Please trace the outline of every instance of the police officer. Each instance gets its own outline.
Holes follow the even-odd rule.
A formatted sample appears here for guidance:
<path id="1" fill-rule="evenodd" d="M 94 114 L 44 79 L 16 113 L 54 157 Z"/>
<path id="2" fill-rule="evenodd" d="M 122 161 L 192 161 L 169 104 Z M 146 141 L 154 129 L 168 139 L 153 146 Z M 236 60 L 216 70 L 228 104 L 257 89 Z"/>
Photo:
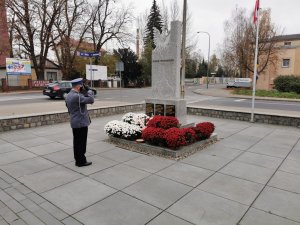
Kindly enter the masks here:
<path id="1" fill-rule="evenodd" d="M 83 80 L 82 78 L 78 78 L 71 81 L 72 85 L 72 89 L 69 93 L 66 98 L 66 105 L 68 109 L 70 116 L 70 122 L 73 133 L 73 146 L 75 162 L 75 165 L 79 167 L 91 165 L 93 163 L 87 161 L 85 156 L 86 150 L 87 141 L 88 127 L 91 123 L 89 115 L 87 109 L 87 104 L 94 104 L 94 96 L 92 90 L 88 90 L 86 95 L 82 95 Z"/>

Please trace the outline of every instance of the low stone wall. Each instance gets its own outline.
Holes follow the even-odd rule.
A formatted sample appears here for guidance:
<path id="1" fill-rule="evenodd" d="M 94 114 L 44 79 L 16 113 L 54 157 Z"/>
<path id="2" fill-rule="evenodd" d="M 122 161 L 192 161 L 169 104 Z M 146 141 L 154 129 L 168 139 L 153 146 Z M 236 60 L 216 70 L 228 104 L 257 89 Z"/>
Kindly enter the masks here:
<path id="1" fill-rule="evenodd" d="M 22 116 L 6 117 L 0 119 L 0 132 L 20 129 L 29 128 L 47 125 L 51 125 L 59 123 L 69 122 L 69 114 L 66 112 L 51 112 L 53 113 Z M 141 111 L 145 110 L 145 104 L 131 104 L 133 105 L 116 106 L 112 107 L 98 108 L 89 110 L 90 117 L 93 118 L 108 116 L 119 114 L 124 114 L 128 112 Z"/>
<path id="2" fill-rule="evenodd" d="M 42 126 L 47 125 L 51 125 L 59 123 L 69 122 L 69 114 L 66 112 L 52 112 L 47 114 L 39 114 L 23 116 L 16 116 L 6 117 L 0 118 L 0 132 L 21 129 Z M 246 112 L 241 112 L 235 111 L 194 107 L 187 107 L 187 111 L 188 115 L 193 115 L 235 120 L 245 121 L 249 122 L 250 120 L 251 114 Z M 133 105 L 116 106 L 112 107 L 98 108 L 89 110 L 91 118 L 94 118 L 127 113 L 128 112 L 138 112 L 145 111 L 145 104 L 131 104 Z M 287 126 L 300 127 L 300 117 L 294 117 L 279 115 L 269 115 L 257 113 L 255 115 L 255 122 L 259 123 L 263 123 L 277 125 L 283 125 Z"/>
<path id="3" fill-rule="evenodd" d="M 201 108 L 191 107 L 187 107 L 188 114 L 191 115 L 203 116 L 210 117 L 235 120 L 245 121 L 249 122 L 251 117 L 251 114 L 246 112 L 242 112 L 225 110 L 213 109 Z M 259 123 L 271 124 L 276 125 L 283 125 L 287 126 L 300 127 L 300 117 L 294 117 L 279 115 L 270 115 L 259 113 L 255 113 L 254 118 L 254 122 Z"/>

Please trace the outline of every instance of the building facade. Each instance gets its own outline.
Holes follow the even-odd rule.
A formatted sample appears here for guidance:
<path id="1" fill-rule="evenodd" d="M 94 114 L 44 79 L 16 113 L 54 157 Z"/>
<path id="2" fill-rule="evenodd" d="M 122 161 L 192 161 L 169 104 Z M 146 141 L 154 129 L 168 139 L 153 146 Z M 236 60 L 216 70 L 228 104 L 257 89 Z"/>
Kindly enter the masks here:
<path id="1" fill-rule="evenodd" d="M 269 90 L 273 89 L 274 85 L 274 79 L 281 75 L 293 75 L 300 76 L 300 34 L 294 34 L 292 35 L 284 35 L 276 37 L 276 47 L 278 50 L 278 60 L 276 64 L 268 66 L 259 76 L 257 82 L 257 89 Z"/>

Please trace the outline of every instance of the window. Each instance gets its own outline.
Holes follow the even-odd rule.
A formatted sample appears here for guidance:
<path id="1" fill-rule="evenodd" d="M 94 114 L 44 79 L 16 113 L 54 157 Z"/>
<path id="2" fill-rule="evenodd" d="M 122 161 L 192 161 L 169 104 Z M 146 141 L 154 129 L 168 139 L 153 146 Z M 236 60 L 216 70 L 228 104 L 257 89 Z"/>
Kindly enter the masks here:
<path id="1" fill-rule="evenodd" d="M 282 63 L 282 67 L 288 68 L 290 64 L 290 59 L 283 59 Z"/>
<path id="2" fill-rule="evenodd" d="M 50 80 L 51 79 L 55 81 L 57 80 L 57 72 L 47 72 L 47 80 Z"/>
<path id="3" fill-rule="evenodd" d="M 284 46 L 291 46 L 291 42 L 289 41 L 285 42 L 284 41 Z"/>

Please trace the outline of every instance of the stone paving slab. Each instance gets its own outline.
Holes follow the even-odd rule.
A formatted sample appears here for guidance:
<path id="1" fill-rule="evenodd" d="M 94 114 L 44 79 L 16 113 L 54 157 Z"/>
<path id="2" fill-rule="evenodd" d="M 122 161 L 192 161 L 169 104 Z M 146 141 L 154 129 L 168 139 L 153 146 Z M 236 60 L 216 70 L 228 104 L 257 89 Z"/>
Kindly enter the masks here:
<path id="1" fill-rule="evenodd" d="M 254 204 L 253 207 L 285 218 L 288 218 L 294 221 L 300 222 L 300 213 L 299 215 L 300 207 L 300 198 L 299 194 L 294 193 L 286 191 L 271 187 L 266 187 L 262 193 L 258 198 Z"/>
<path id="2" fill-rule="evenodd" d="M 300 161 L 300 147 L 298 151 L 297 147 L 296 146 L 292 152 L 291 152 L 287 158 L 288 159 L 298 161 Z"/>
<path id="3" fill-rule="evenodd" d="M 31 158 L 34 158 L 36 155 L 24 150 L 18 150 L 16 151 L 7 152 L 2 154 L 1 153 L 0 161 L 0 165 L 5 165 L 7 164 L 16 162 Z"/>
<path id="4" fill-rule="evenodd" d="M 137 158 L 141 156 L 141 155 L 135 152 L 130 151 L 116 147 L 114 149 L 98 154 L 102 157 L 110 159 L 115 161 L 122 162 L 129 161 L 129 160 Z"/>
<path id="5" fill-rule="evenodd" d="M 261 137 L 252 136 L 248 135 L 235 134 L 229 137 L 224 140 L 222 140 L 220 144 L 221 144 L 228 147 L 240 150 L 246 150 L 248 149 L 256 143 L 260 141 L 261 139 Z"/>
<path id="6" fill-rule="evenodd" d="M 268 184 L 268 186 L 269 186 L 284 190 L 300 194 L 300 175 L 293 174 L 280 171 L 277 171 Z"/>
<path id="7" fill-rule="evenodd" d="M 161 209 L 165 209 L 190 191 L 191 187 L 172 181 L 171 180 L 154 175 L 146 178 L 138 182 L 123 190 L 124 192 L 141 200 L 148 203 Z"/>
<path id="8" fill-rule="evenodd" d="M 182 162 L 195 166 L 206 169 L 214 171 L 216 171 L 223 167 L 231 161 L 230 159 L 216 156 L 197 153 L 195 154 L 191 156 L 193 157 L 189 157 L 183 160 L 182 161 Z"/>
<path id="9" fill-rule="evenodd" d="M 124 163 L 126 164 L 142 170 L 147 171 L 145 172 L 155 173 L 175 163 L 175 161 L 157 157 L 155 156 L 150 157 L 146 155 L 142 155 L 142 156 L 131 160 Z"/>
<path id="10" fill-rule="evenodd" d="M 133 184 L 146 177 L 151 175 L 151 174 L 145 171 L 137 169 L 133 167 L 131 167 L 125 164 L 119 164 L 117 165 L 112 167 L 94 174 L 90 175 L 90 177 L 100 182 L 116 189 L 121 190 Z"/>
<path id="11" fill-rule="evenodd" d="M 182 163 L 176 163 L 165 169 L 164 169 L 157 173 L 157 174 L 161 176 L 181 183 L 187 185 L 194 187 L 198 185 L 213 174 L 213 171 L 204 169 L 190 165 Z"/>
<path id="12" fill-rule="evenodd" d="M 93 180 L 89 178 L 83 178 L 67 184 L 56 188 L 42 194 L 44 198 L 56 205 L 67 213 L 69 214 L 73 214 L 95 203 L 117 191 L 107 186 Z"/>
<path id="13" fill-rule="evenodd" d="M 172 215 L 168 213 L 162 213 L 149 223 L 146 225 L 161 225 L 165 224 L 176 225 L 192 225 L 192 223 L 190 223 Z"/>
<path id="14" fill-rule="evenodd" d="M 300 223 L 299 223 L 283 218 L 267 212 L 255 209 L 256 208 L 251 208 L 248 212 L 244 218 L 241 222 L 240 225 L 284 225 L 299 225 Z"/>
<path id="15" fill-rule="evenodd" d="M 281 167 L 280 166 L 279 170 L 286 172 L 295 174 L 300 175 L 300 165 L 299 161 L 297 161 L 286 159 L 288 160 L 285 160 Z"/>
<path id="16" fill-rule="evenodd" d="M 46 144 L 33 147 L 27 148 L 26 149 L 31 152 L 38 155 L 43 155 L 52 153 L 70 148 L 70 146 L 55 142 L 47 144 Z"/>
<path id="17" fill-rule="evenodd" d="M 37 157 L 33 158 L 27 159 L 13 163 L 7 164 L 3 166 L 0 167 L 2 170 L 14 177 L 17 178 L 27 175 L 33 174 L 33 173 L 48 169 L 56 166 L 56 164 L 50 161 L 39 157 Z"/>
<path id="18" fill-rule="evenodd" d="M 0 224 L 21 225 L 27 224 L 82 225 L 98 224 L 115 225 L 141 225 L 145 224 L 180 225 L 198 224 L 205 225 L 235 225 L 239 223 L 243 225 L 295 225 L 300 223 L 299 173 L 300 130 L 296 128 L 283 127 L 193 116 L 188 117 L 189 122 L 212 121 L 217 125 L 216 130 L 221 141 L 183 160 L 177 161 L 142 154 L 121 149 L 104 141 L 107 138 L 103 131 L 103 127 L 109 120 L 120 119 L 122 115 L 94 119 L 90 127 L 87 151 L 87 158 L 93 162 L 92 166 L 84 168 L 75 167 L 72 146 L 72 132 L 68 123 L 1 133 L 0 138 Z"/>
<path id="19" fill-rule="evenodd" d="M 221 172 L 221 173 L 233 176 L 250 181 L 255 182 L 262 184 L 266 184 L 271 177 L 272 175 L 275 171 L 275 169 L 270 169 L 262 167 L 244 163 L 233 161 L 225 167 L 219 171 Z"/>
<path id="20" fill-rule="evenodd" d="M 118 193 L 105 199 L 74 215 L 74 217 L 84 224 L 95 225 L 99 225 L 100 220 L 102 224 L 119 225 L 138 225 L 145 224 L 151 219 L 160 213 L 160 210 L 148 204 L 136 199 L 129 196 L 123 193 Z"/>
<path id="21" fill-rule="evenodd" d="M 222 145 L 222 143 L 218 142 L 214 144 L 205 149 L 205 151 L 201 151 L 197 153 L 199 154 L 203 154 L 215 156 L 226 158 L 230 159 L 231 160 L 235 158 L 244 152 L 245 151 L 243 151 L 229 147 Z"/>
<path id="22" fill-rule="evenodd" d="M 56 167 L 45 170 L 29 175 L 24 176 L 20 178 L 18 178 L 18 180 L 31 189 L 38 193 L 41 193 L 62 185 L 74 180 L 78 179 L 82 177 L 82 175 L 71 170 L 63 167 L 61 166 L 56 166 Z"/>
<path id="23" fill-rule="evenodd" d="M 241 204 L 206 192 L 195 189 L 177 202 L 166 211 L 170 212 L 170 213 L 198 225 L 231 225 L 235 224 L 242 216 L 246 212 L 247 206 Z"/>
<path id="24" fill-rule="evenodd" d="M 80 173 L 84 175 L 89 175 L 100 171 L 111 167 L 117 164 L 117 162 L 112 160 L 101 157 L 98 155 L 93 155 L 86 158 L 88 159 L 86 160 L 94 162 L 92 166 L 84 167 L 77 167 L 74 162 L 72 162 L 65 164 L 65 166 L 74 171 Z"/>
<path id="25" fill-rule="evenodd" d="M 233 177 L 227 175 L 219 174 L 221 173 L 216 173 L 209 179 L 205 181 L 205 182 L 198 186 L 198 189 L 223 197 L 227 199 L 241 203 L 246 205 L 250 205 L 259 194 L 262 189 L 263 189 L 263 185 Z"/>
<path id="26" fill-rule="evenodd" d="M 249 164 L 263 167 L 271 169 L 275 169 L 279 167 L 279 166 L 282 161 L 282 159 L 265 155 L 253 153 L 251 152 L 245 152 L 235 159 L 237 161 Z"/>

